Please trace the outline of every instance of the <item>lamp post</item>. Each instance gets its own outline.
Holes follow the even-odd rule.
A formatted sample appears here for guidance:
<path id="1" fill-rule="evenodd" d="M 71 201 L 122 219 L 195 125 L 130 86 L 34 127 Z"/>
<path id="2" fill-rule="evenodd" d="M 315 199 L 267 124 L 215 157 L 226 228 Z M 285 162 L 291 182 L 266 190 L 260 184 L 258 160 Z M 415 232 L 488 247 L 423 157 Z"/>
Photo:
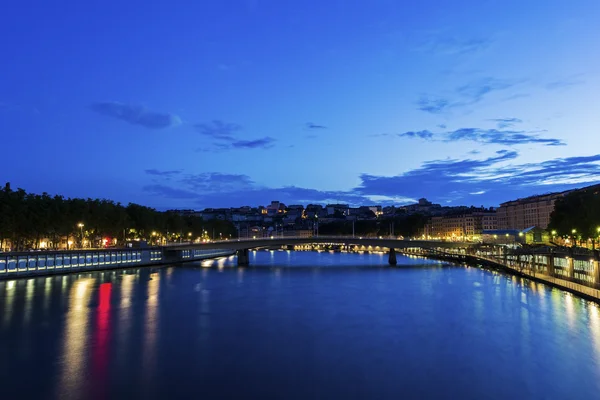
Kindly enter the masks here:
<path id="1" fill-rule="evenodd" d="M 80 228 L 81 244 L 81 248 L 83 248 L 84 239 L 83 236 L 83 230 L 84 224 L 80 222 L 76 225 Z"/>
<path id="2" fill-rule="evenodd" d="M 575 230 L 577 229 L 572 229 L 572 247 L 575 247 L 575 235 L 577 231 Z"/>

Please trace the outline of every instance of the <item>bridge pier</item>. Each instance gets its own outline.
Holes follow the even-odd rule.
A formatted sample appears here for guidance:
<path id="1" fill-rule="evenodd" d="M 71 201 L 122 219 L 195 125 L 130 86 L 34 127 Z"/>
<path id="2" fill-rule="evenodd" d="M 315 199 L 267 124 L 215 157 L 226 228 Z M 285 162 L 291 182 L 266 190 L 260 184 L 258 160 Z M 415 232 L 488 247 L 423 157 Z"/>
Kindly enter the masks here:
<path id="1" fill-rule="evenodd" d="M 238 266 L 248 266 L 249 264 L 249 250 L 247 249 L 241 249 L 236 251 L 237 261 Z"/>
<path id="2" fill-rule="evenodd" d="M 389 254 L 388 263 L 391 265 L 397 265 L 397 260 L 395 248 L 390 248 L 389 250 Z"/>

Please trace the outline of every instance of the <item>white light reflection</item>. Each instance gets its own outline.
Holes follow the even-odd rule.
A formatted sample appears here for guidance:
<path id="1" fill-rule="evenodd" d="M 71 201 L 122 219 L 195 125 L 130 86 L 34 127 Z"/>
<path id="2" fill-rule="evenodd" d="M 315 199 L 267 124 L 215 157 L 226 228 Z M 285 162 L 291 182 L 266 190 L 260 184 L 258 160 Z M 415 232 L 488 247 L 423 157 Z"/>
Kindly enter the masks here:
<path id="1" fill-rule="evenodd" d="M 4 317 L 3 324 L 5 327 L 9 325 L 12 318 L 13 307 L 16 289 L 16 282 L 13 280 L 5 282 L 6 293 L 5 302 Z"/>
<path id="2" fill-rule="evenodd" d="M 159 319 L 158 311 L 160 282 L 160 273 L 155 273 L 150 275 L 151 279 L 148 283 L 147 294 L 145 317 L 145 321 L 143 353 L 143 367 L 145 382 L 150 382 L 156 370 L 156 351 L 157 331 Z"/>
<path id="3" fill-rule="evenodd" d="M 46 279 L 45 277 L 44 292 L 44 298 L 43 305 L 44 311 L 45 313 L 48 309 L 50 304 L 51 295 L 52 283 L 52 279 L 51 277 L 47 277 Z"/>
<path id="4" fill-rule="evenodd" d="M 128 349 L 129 334 L 131 327 L 131 320 L 133 289 L 134 288 L 135 276 L 128 274 L 123 274 L 121 277 L 121 290 L 120 297 L 121 299 L 118 312 L 119 314 L 119 321 L 117 325 L 118 329 L 117 338 L 119 351 L 117 353 L 118 365 L 125 365 Z"/>
<path id="5" fill-rule="evenodd" d="M 76 394 L 80 394 L 80 390 L 86 376 L 86 355 L 87 351 L 86 347 L 89 326 L 88 321 L 90 313 L 89 314 L 88 306 L 92 292 L 90 288 L 93 284 L 95 279 L 90 278 L 77 280 L 70 288 L 69 297 L 69 306 L 66 318 L 65 330 L 63 344 L 62 370 L 58 387 L 59 392 L 58 397 L 63 398 L 68 394 L 72 395 Z"/>
<path id="6" fill-rule="evenodd" d="M 227 258 L 223 257 L 217 260 L 217 267 L 219 272 L 221 272 L 224 270 L 226 261 L 227 261 Z"/>
<path id="7" fill-rule="evenodd" d="M 23 317 L 23 321 L 24 327 L 28 325 L 31 319 L 32 310 L 33 306 L 34 292 L 34 279 L 28 279 L 26 284 L 25 301 L 25 308 Z"/>
<path id="8" fill-rule="evenodd" d="M 574 296 L 570 293 L 565 291 L 564 295 L 564 299 L 566 315 L 568 324 L 570 329 L 573 330 L 575 327 L 575 306 L 574 302 L 575 302 Z"/>
<path id="9" fill-rule="evenodd" d="M 245 268 L 237 268 L 237 280 L 238 284 L 242 284 L 243 282 L 243 280 Z"/>
<path id="10" fill-rule="evenodd" d="M 588 316 L 590 332 L 592 339 L 594 350 L 595 350 L 597 363 L 600 364 L 600 306 L 597 304 L 589 302 L 588 305 Z"/>
<path id="11" fill-rule="evenodd" d="M 202 288 L 200 299 L 200 312 L 199 319 L 198 323 L 200 328 L 199 332 L 200 332 L 198 340 L 202 346 L 208 344 L 210 323 L 210 291 Z"/>

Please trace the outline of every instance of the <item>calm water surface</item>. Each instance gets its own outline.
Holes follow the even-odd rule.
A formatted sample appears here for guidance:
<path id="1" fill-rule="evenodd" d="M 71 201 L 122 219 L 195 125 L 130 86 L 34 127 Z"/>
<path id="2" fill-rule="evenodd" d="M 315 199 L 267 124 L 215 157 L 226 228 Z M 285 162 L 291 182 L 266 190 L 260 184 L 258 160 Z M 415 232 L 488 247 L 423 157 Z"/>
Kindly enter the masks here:
<path id="1" fill-rule="evenodd" d="M 250 268 L 236 268 L 234 258 L 175 267 L 145 268 L 0 282 L 0 398 L 72 399 L 134 398 L 271 399 L 380 399 L 419 398 L 476 399 L 598 399 L 600 395 L 600 310 L 595 304 L 539 284 L 474 268 L 456 267 L 422 259 L 400 257 L 398 267 L 388 267 L 386 256 L 331 253 L 267 251 L 252 253 Z"/>

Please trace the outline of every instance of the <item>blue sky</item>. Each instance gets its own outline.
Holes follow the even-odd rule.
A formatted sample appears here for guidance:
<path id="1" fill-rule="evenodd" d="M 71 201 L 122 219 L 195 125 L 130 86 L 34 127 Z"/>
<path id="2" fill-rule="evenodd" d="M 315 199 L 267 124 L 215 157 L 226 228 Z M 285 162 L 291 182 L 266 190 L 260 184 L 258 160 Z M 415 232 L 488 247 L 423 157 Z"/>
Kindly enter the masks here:
<path id="1" fill-rule="evenodd" d="M 135 202 L 163 209 L 258 205 L 277 199 L 287 203 L 331 202 L 401 204 L 423 197 L 447 205 L 493 205 L 518 197 L 600 182 L 600 4 L 597 0 L 463 1 L 297 1 L 278 0 L 169 1 L 5 1 L 0 18 L 0 79 L 0 137 L 3 144 L 1 178 L 29 191 Z"/>

